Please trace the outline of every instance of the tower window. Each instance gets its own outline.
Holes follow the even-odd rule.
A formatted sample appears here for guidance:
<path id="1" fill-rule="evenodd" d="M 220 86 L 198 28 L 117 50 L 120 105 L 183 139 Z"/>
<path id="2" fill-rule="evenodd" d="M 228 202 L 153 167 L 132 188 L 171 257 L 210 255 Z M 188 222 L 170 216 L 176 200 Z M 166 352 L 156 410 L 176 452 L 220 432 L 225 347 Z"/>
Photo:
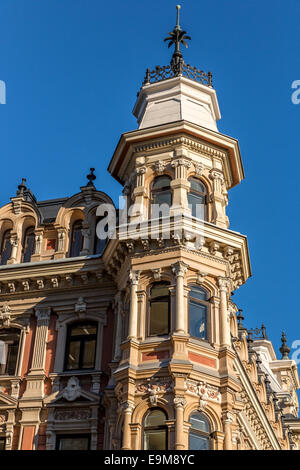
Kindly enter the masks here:
<path id="1" fill-rule="evenodd" d="M 97 322 L 82 322 L 73 324 L 68 327 L 66 348 L 65 363 L 65 370 L 72 370 L 93 369 L 95 365 L 96 346 L 97 338 Z"/>
<path id="2" fill-rule="evenodd" d="M 207 314 L 209 305 L 208 298 L 208 294 L 206 290 L 198 286 L 193 285 L 190 292 L 189 297 L 189 329 L 190 335 L 200 339 L 207 339 Z"/>
<path id="3" fill-rule="evenodd" d="M 169 284 L 165 282 L 162 282 L 153 284 L 150 294 L 150 307 L 149 330 L 149 336 L 155 335 L 155 336 L 168 334 L 170 329 L 169 323 L 170 315 L 170 301 Z"/>
<path id="4" fill-rule="evenodd" d="M 152 189 L 151 193 L 152 195 L 152 199 L 151 218 L 159 218 L 163 216 L 169 216 L 169 208 L 172 204 L 172 194 L 170 186 L 171 179 L 168 175 L 164 175 L 155 178 L 152 185 Z M 163 207 L 157 207 L 161 205 Z M 152 206 L 155 205 L 155 207 Z"/>
<path id="5" fill-rule="evenodd" d="M 192 216 L 202 220 L 207 220 L 207 191 L 205 185 L 199 180 L 195 178 L 190 178 L 189 181 L 191 186 L 188 195 L 188 203 L 191 209 Z"/>
<path id="6" fill-rule="evenodd" d="M 31 261 L 31 257 L 34 252 L 35 240 L 34 227 L 29 227 L 26 231 L 24 236 L 23 245 L 23 249 L 22 260 L 25 264 L 25 262 L 29 262 Z"/>
<path id="7" fill-rule="evenodd" d="M 81 220 L 77 220 L 73 225 L 72 229 L 71 242 L 70 257 L 75 257 L 80 256 L 80 253 L 83 247 L 82 223 L 82 221 Z"/>
<path id="8" fill-rule="evenodd" d="M 11 237 L 11 229 L 5 231 L 3 236 L 1 248 L 1 265 L 6 265 L 11 256 L 11 253 L 12 247 L 10 239 Z"/>
<path id="9" fill-rule="evenodd" d="M 153 409 L 148 412 L 145 418 L 144 423 L 144 450 L 167 450 L 167 427 L 165 422 L 166 420 L 166 415 L 163 410 L 157 409 Z"/>
<path id="10" fill-rule="evenodd" d="M 12 328 L 13 329 L 0 329 L 0 375 L 15 375 L 17 366 L 18 356 L 20 337 L 20 331 L 16 329 Z"/>
<path id="11" fill-rule="evenodd" d="M 191 425 L 189 433 L 189 450 L 209 450 L 210 446 L 210 425 L 206 417 L 203 413 L 195 412 L 190 417 L 189 421 Z"/>

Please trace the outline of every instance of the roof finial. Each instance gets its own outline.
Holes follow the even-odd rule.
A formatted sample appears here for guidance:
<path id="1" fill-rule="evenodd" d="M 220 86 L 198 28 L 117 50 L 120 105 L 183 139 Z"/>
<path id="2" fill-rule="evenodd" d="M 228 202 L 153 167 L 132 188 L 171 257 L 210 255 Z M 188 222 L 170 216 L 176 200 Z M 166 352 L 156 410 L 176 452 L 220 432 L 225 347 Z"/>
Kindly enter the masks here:
<path id="1" fill-rule="evenodd" d="M 17 196 L 19 196 L 23 195 L 27 188 L 25 184 L 26 180 L 26 178 L 22 178 L 22 180 L 21 184 L 18 185 L 18 189 L 16 193 Z"/>
<path id="2" fill-rule="evenodd" d="M 282 345 L 280 349 L 279 350 L 282 355 L 282 360 L 288 360 L 289 358 L 288 353 L 289 355 L 290 349 L 286 344 L 287 340 L 286 337 L 285 332 L 282 332 L 281 341 L 282 341 Z"/>
<path id="3" fill-rule="evenodd" d="M 181 7 L 180 5 L 176 5 L 177 13 L 177 23 L 173 30 L 168 33 L 168 37 L 165 38 L 164 41 L 169 41 L 168 47 L 174 44 L 175 48 L 172 58 L 171 63 L 172 70 L 182 67 L 183 63 L 184 63 L 182 54 L 180 50 L 180 44 L 182 44 L 186 47 L 188 47 L 187 40 L 191 40 L 190 36 L 186 34 L 186 32 L 181 29 L 179 22 L 179 11 Z"/>
<path id="4" fill-rule="evenodd" d="M 94 186 L 93 180 L 94 181 L 96 179 L 96 175 L 94 175 L 95 168 L 90 168 L 90 171 L 91 173 L 87 175 L 87 178 L 89 181 L 87 185 L 88 186 Z"/>
<path id="5" fill-rule="evenodd" d="M 176 26 L 178 29 L 182 29 L 180 28 L 179 19 L 179 12 L 181 8 L 181 6 L 179 5 L 176 6 L 177 12 L 177 22 Z"/>

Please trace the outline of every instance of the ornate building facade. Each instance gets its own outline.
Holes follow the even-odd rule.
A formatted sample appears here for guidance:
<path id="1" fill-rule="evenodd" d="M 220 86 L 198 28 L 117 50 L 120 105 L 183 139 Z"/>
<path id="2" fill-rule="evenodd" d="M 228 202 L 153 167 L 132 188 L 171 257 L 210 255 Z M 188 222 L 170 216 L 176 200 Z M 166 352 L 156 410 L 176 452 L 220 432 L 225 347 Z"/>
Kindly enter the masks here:
<path id="1" fill-rule="evenodd" d="M 148 70 L 133 111 L 140 127 L 121 136 L 108 169 L 111 175 L 123 185 L 125 199 L 130 210 L 128 221 L 119 216 L 114 237 L 104 242 L 97 237 L 98 207 L 101 203 L 114 208 L 111 198 L 95 188 L 93 168 L 80 192 L 69 198 L 38 201 L 23 180 L 11 202 L 0 208 L 0 450 L 108 449 L 174 449 L 178 450 L 225 449 L 298 449 L 300 444 L 297 391 L 299 380 L 296 363 L 287 356 L 289 351 L 283 334 L 282 358 L 278 359 L 263 327 L 259 330 L 246 330 L 242 313 L 232 300 L 232 292 L 246 282 L 251 272 L 246 236 L 230 230 L 226 210 L 229 190 L 245 178 L 237 140 L 220 133 L 217 127 L 220 113 L 211 75 L 185 64 L 180 51 L 180 44 L 189 39 L 178 22 L 168 39 L 176 45 L 170 66 Z M 165 204 L 168 213 L 155 212 L 155 204 Z"/>

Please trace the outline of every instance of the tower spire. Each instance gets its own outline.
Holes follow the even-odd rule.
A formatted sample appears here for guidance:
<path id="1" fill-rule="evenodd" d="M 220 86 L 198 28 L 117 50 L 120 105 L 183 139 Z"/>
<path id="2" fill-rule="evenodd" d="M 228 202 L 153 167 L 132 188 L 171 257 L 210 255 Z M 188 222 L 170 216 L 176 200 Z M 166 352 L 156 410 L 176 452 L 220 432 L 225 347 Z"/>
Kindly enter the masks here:
<path id="1" fill-rule="evenodd" d="M 183 44 L 186 48 L 188 47 L 187 40 L 191 40 L 191 38 L 186 32 L 181 29 L 179 22 L 179 13 L 181 6 L 177 5 L 176 7 L 177 11 L 177 21 L 176 25 L 172 31 L 168 33 L 168 36 L 163 41 L 169 41 L 168 45 L 169 49 L 174 43 L 175 49 L 171 61 L 171 66 L 173 70 L 179 67 L 184 63 L 182 54 L 180 48 L 180 44 Z"/>

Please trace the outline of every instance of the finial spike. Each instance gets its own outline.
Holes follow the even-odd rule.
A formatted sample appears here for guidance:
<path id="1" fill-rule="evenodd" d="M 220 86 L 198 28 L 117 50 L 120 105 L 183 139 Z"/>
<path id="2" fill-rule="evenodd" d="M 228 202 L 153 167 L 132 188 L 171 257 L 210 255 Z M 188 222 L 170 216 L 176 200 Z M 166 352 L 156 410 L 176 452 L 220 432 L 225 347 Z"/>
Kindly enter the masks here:
<path id="1" fill-rule="evenodd" d="M 96 175 L 94 175 L 95 168 L 90 168 L 90 174 L 87 175 L 87 178 L 89 182 L 88 182 L 87 186 L 94 186 L 93 180 L 94 181 L 96 179 Z"/>
<path id="2" fill-rule="evenodd" d="M 27 188 L 25 184 L 26 182 L 26 178 L 22 178 L 22 180 L 21 184 L 18 185 L 17 196 L 22 195 L 23 195 L 24 192 Z"/>
<path id="3" fill-rule="evenodd" d="M 179 19 L 179 14 L 181 7 L 182 6 L 178 5 L 176 6 L 177 12 L 177 22 L 176 27 L 179 28 L 180 28 Z"/>
<path id="4" fill-rule="evenodd" d="M 286 344 L 287 340 L 284 330 L 282 333 L 281 339 L 282 345 L 280 349 L 279 350 L 282 355 L 282 360 L 288 360 L 289 358 L 290 349 Z"/>

